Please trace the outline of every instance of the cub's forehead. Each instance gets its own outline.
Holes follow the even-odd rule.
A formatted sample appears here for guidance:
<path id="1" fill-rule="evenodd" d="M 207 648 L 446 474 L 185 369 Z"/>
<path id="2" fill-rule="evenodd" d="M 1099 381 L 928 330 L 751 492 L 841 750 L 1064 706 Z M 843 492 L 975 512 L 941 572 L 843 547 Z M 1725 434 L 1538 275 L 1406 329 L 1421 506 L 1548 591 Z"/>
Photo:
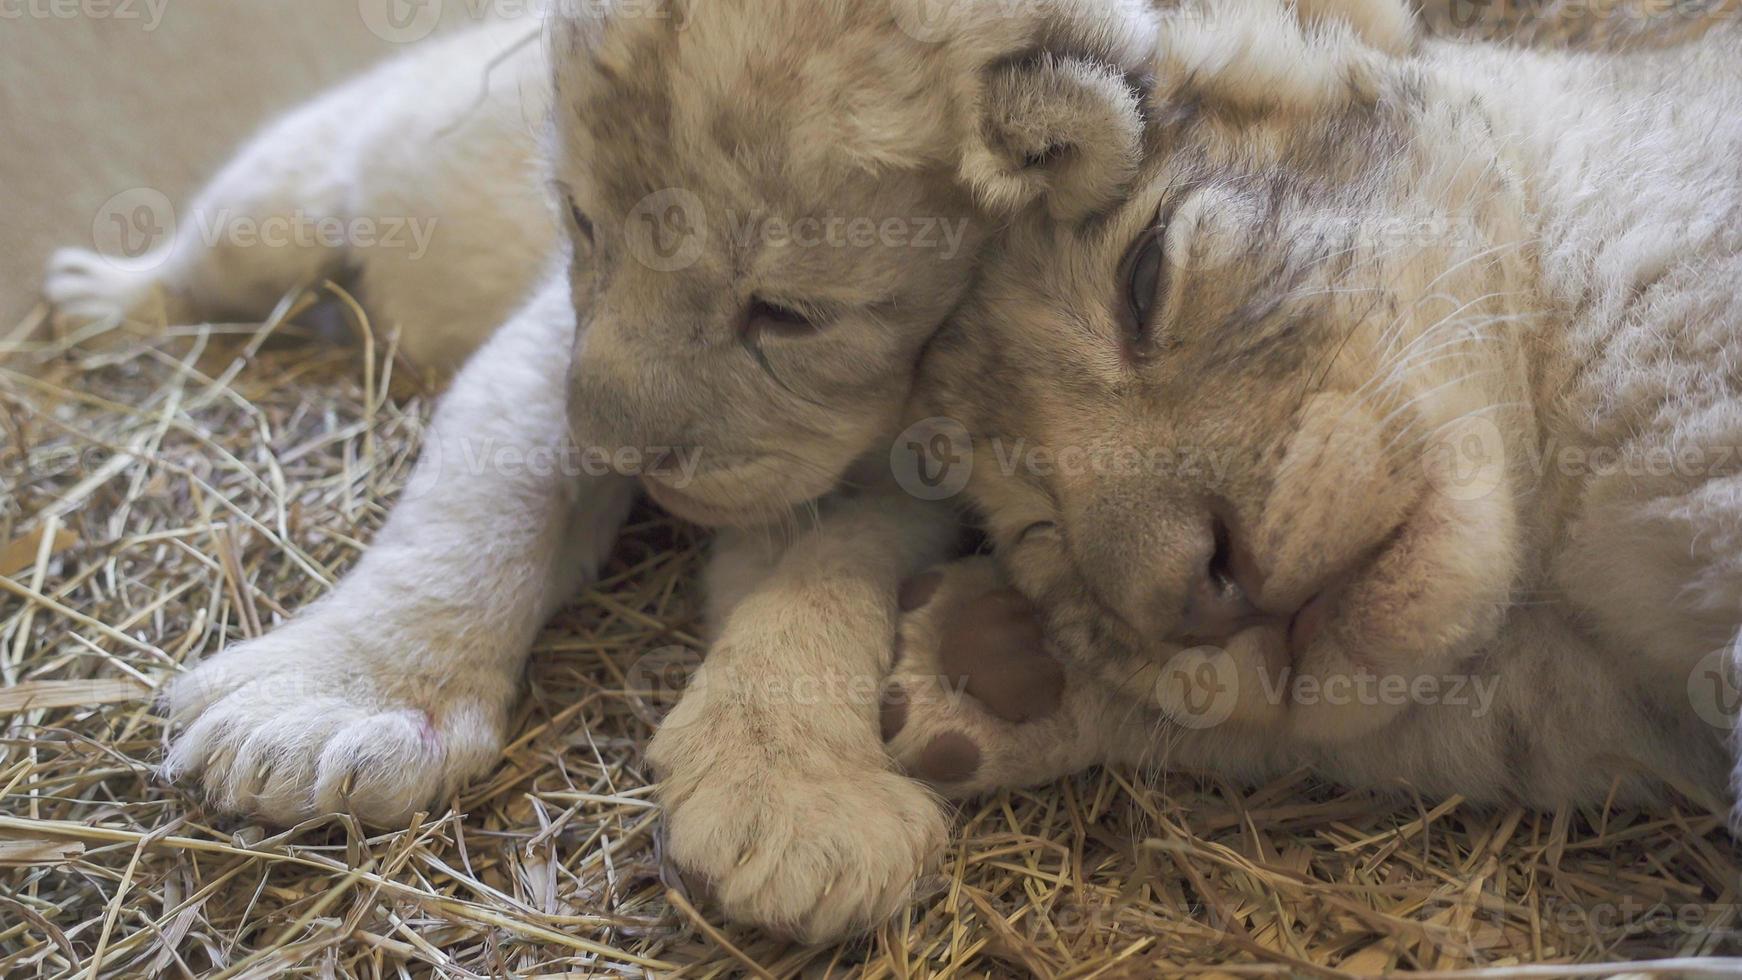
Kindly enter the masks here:
<path id="1" fill-rule="evenodd" d="M 738 196 L 766 197 L 773 189 L 811 197 L 832 193 L 849 178 L 932 166 L 948 159 L 953 143 L 945 45 L 925 42 L 901 28 L 886 0 L 595 0 L 582 15 L 558 7 L 550 29 L 556 77 L 556 151 L 585 169 L 593 181 L 609 183 L 608 197 L 637 196 L 669 185 L 706 186 L 731 177 Z"/>

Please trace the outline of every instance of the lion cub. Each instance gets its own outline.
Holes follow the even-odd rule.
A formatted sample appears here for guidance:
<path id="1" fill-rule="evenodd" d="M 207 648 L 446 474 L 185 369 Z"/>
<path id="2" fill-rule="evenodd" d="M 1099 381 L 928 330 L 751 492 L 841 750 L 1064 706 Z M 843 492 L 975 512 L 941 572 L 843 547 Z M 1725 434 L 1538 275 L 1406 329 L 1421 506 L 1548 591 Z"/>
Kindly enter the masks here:
<path id="1" fill-rule="evenodd" d="M 159 251 L 117 259 L 72 250 L 54 257 L 45 289 L 65 318 L 117 318 L 161 302 L 175 318 L 233 312 L 261 315 L 286 289 L 350 263 L 380 324 L 402 327 L 402 348 L 427 367 L 458 366 L 406 494 L 366 555 L 330 595 L 275 631 L 202 662 L 167 689 L 179 731 L 165 769 L 197 782 L 216 806 L 283 823 L 342 809 L 388 825 L 441 801 L 496 760 L 532 637 L 554 607 L 597 571 L 640 480 L 667 508 L 710 525 L 789 524 L 790 534 L 746 533 L 712 577 L 722 624 L 703 687 L 654 743 L 674 861 L 712 881 L 726 915 L 821 940 L 888 916 L 945 835 L 945 814 L 928 787 L 896 771 L 877 736 L 876 702 L 850 696 L 886 672 L 900 580 L 949 554 L 957 536 L 953 512 L 855 478 L 862 491 L 802 510 L 834 490 L 899 421 L 921 350 L 970 284 L 991 224 L 1042 196 L 1084 208 L 1106 202 L 1071 197 L 1087 167 L 1126 167 L 1136 152 L 1077 154 L 1073 123 L 1084 106 L 1134 98 L 1126 77 L 1148 61 L 1155 13 L 1141 0 L 934 4 L 921 0 L 717 0 L 713 2 L 555 4 L 541 37 L 521 23 L 494 24 L 410 53 L 272 125 L 212 182 Z M 394 219 L 422 219 L 434 232 L 420 251 L 354 241 L 343 230 Z M 793 682 L 727 691 L 726 674 Z M 782 691 L 822 692 L 800 703 Z"/>
<path id="2" fill-rule="evenodd" d="M 1260 778 L 1306 764 L 1338 782 L 1529 805 L 1658 800 L 1667 786 L 1724 807 L 1742 611 L 1742 259 L 1742 26 L 1729 22 L 1681 49 L 1624 56 L 1575 55 L 1429 42 L 1398 56 L 1340 30 L 1303 27 L 1282 2 L 1214 3 L 1164 20 L 1147 111 L 1115 117 L 1146 146 L 1139 174 L 1115 208 L 1077 220 L 1032 214 L 1001 241 L 965 311 L 940 336 L 925 369 L 926 413 L 952 418 L 973 450 L 969 488 L 1023 604 L 981 560 L 950 568 L 902 630 L 909 661 L 942 662 L 957 619 L 996 620 L 1017 644 L 1001 662 L 1026 663 L 1039 632 L 1014 626 L 1037 614 L 1071 669 L 1061 708 L 1024 722 L 910 709 L 898 729 L 961 733 L 955 788 L 1043 779 L 1093 760 L 1150 760 Z"/>

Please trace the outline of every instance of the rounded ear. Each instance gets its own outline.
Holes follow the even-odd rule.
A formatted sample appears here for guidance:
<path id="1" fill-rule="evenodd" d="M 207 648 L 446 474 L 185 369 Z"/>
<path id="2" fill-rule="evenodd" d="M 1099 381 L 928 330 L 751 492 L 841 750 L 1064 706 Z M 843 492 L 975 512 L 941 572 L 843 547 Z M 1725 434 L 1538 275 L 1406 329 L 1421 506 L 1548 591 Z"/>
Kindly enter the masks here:
<path id="1" fill-rule="evenodd" d="M 1043 199 L 1053 218 L 1073 221 L 1112 205 L 1135 176 L 1142 157 L 1143 100 L 1124 75 L 1106 64 L 1046 55 L 990 69 L 985 83 L 979 132 L 965 145 L 961 173 L 984 207 L 997 213 L 1012 213 Z"/>
<path id="2" fill-rule="evenodd" d="M 954 45 L 962 118 L 961 176 L 983 205 L 995 213 L 1012 213 L 1044 198 L 1056 216 L 1070 219 L 1110 204 L 1134 174 L 1140 158 L 1146 85 L 1155 59 L 1159 14 L 1155 0 L 949 0 L 956 15 Z"/>

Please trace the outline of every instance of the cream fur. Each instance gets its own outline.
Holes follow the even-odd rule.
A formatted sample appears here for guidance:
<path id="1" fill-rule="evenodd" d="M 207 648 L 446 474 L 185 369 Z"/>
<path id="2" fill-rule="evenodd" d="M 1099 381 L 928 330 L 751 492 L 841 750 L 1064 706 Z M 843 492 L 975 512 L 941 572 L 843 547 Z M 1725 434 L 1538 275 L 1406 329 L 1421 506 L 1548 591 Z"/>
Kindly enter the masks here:
<path id="1" fill-rule="evenodd" d="M 663 502 L 708 524 L 777 524 L 723 542 L 720 568 L 743 576 L 718 587 L 721 627 L 701 681 L 651 747 L 669 809 L 671 855 L 686 871 L 708 876 L 731 916 L 819 940 L 871 925 L 892 912 L 943 839 L 943 813 L 929 789 L 897 773 L 877 737 L 875 697 L 847 700 L 842 692 L 874 689 L 888 668 L 898 582 L 944 557 L 956 538 L 954 513 L 881 487 L 825 504 L 813 530 L 789 511 L 831 491 L 858 457 L 879 447 L 898 418 L 922 347 L 968 286 L 992 218 L 1021 202 L 988 188 L 1016 184 L 1096 201 L 1127 174 L 1104 168 L 1078 176 L 1065 160 L 985 157 L 982 141 L 1016 145 L 985 93 L 1022 92 L 1034 110 L 1109 82 L 1108 66 L 1140 68 L 1151 14 L 1142 5 L 1058 0 L 902 31 L 907 1 L 738 0 L 672 7 L 676 20 L 601 5 L 556 18 L 536 45 L 511 26 L 485 28 L 407 55 L 272 125 L 203 192 L 171 247 L 131 267 L 72 251 L 53 260 L 45 290 L 66 320 L 133 316 L 156 295 L 172 317 L 263 313 L 286 290 L 351 263 L 377 316 L 419 364 L 441 370 L 464 361 L 502 316 L 509 322 L 455 378 L 430 435 L 432 450 L 370 555 L 327 598 L 270 635 L 201 664 L 171 687 L 170 706 L 184 726 L 165 769 L 200 784 L 217 806 L 284 823 L 343 808 L 373 823 L 399 823 L 493 761 L 533 632 L 554 604 L 594 571 L 630 497 L 633 481 L 465 462 L 502 449 L 523 460 L 579 447 L 682 450 L 700 469 L 641 472 Z M 416 260 L 381 250 L 213 245 L 198 233 L 216 217 L 424 217 L 440 222 L 429 254 Z M 954 226 L 937 245 L 810 247 L 731 234 L 742 219 L 795 221 L 832 215 Z M 709 230 L 688 263 L 668 268 L 638 247 L 651 200 L 697 208 Z M 816 337 L 767 337 L 752 358 L 736 337 L 753 295 L 827 316 Z M 779 673 L 823 700 L 798 703 L 760 681 Z"/>
<path id="2" fill-rule="evenodd" d="M 1530 805 L 1657 800 L 1668 786 L 1720 807 L 1729 796 L 1728 720 L 1692 699 L 1705 663 L 1727 670 L 1742 616 L 1742 460 L 1742 300 L 1735 289 L 1742 256 L 1742 77 L 1733 58 L 1742 30 L 1729 23 L 1682 49 L 1635 55 L 1570 55 L 1430 42 L 1402 57 L 1296 25 L 1279 7 L 1220 10 L 1300 70 L 1259 92 L 1224 49 L 1163 21 L 1159 84 L 1138 188 L 1114 213 L 1076 224 L 1041 215 L 1017 225 L 960 320 L 939 340 L 919 414 L 954 416 L 976 437 L 973 493 L 1016 585 L 1047 609 L 1054 638 L 1075 669 L 1057 731 L 1112 760 L 1190 765 L 1257 779 L 1307 764 L 1337 782 Z M 1012 441 L 1102 455 L 1164 447 L 1224 452 L 1219 466 L 1197 471 L 1070 472 L 998 465 Z M 1250 554 L 1233 585 L 1268 619 L 1205 646 L 1190 640 L 1193 589 L 1225 559 L 1230 540 Z M 1135 336 L 1122 321 L 1124 255 L 1159 225 L 1167 258 L 1153 328 Z M 1487 705 L 1414 695 L 1334 700 L 1281 684 L 1286 675 L 1327 691 L 1367 676 L 1491 686 Z M 1284 631 L 1314 596 L 1328 597 L 1323 626 L 1291 646 Z M 1036 760 L 1033 779 L 1055 776 L 1067 752 Z M 1361 64 L 1363 85 L 1324 83 Z"/>
<path id="3" fill-rule="evenodd" d="M 984 242 L 1010 210 L 1039 202 L 1054 220 L 1075 221 L 1132 193 L 1142 131 L 1128 78 L 1144 74 L 1155 40 L 1150 12 L 1129 2 L 1060 0 L 1022 6 L 958 4 L 959 22 L 924 24 L 908 1 L 737 0 L 675 7 L 689 27 L 612 12 L 555 21 L 545 43 L 521 47 L 515 29 L 486 29 L 413 54 L 285 119 L 245 150 L 194 205 L 198 212 L 440 218 L 442 226 L 423 260 L 366 250 L 213 248 L 186 234 L 147 267 L 119 268 L 86 253 L 56 256 L 46 290 L 67 317 L 121 317 L 161 292 L 175 315 L 260 311 L 285 290 L 343 260 L 356 264 L 367 298 L 416 360 L 439 369 L 461 363 L 503 316 L 509 323 L 456 378 L 431 434 L 434 451 L 369 556 L 328 598 L 276 632 L 200 666 L 173 686 L 170 705 L 186 724 L 167 768 L 198 780 L 219 805 L 283 822 L 347 807 L 373 822 L 399 822 L 491 763 L 533 630 L 603 555 L 633 489 L 631 480 L 456 466 L 481 444 L 552 453 L 567 445 L 695 449 L 702 464 L 692 483 L 644 473 L 666 504 L 712 524 L 785 523 L 724 540 L 713 583 L 720 633 L 699 684 L 653 743 L 676 863 L 708 878 L 730 916 L 818 940 L 870 925 L 892 912 L 941 840 L 943 816 L 926 788 L 896 773 L 876 737 L 876 704 L 830 693 L 821 703 L 794 704 L 761 681 L 774 674 L 828 693 L 880 682 L 897 627 L 922 635 L 923 622 L 897 623 L 894 583 L 942 557 L 954 538 L 952 515 L 879 486 L 825 504 L 816 526 L 800 530 L 787 509 L 831 492 L 861 455 L 878 451 L 899 418 L 919 353 L 971 281 Z M 1317 4 L 1301 8 L 1319 33 L 1266 46 L 1267 58 L 1320 66 L 1313 73 L 1281 72 L 1224 50 L 1225 77 L 1200 79 L 1251 109 L 1307 112 L 1380 54 L 1348 46 L 1357 35 L 1390 52 L 1407 43 L 1406 21 L 1383 6 Z M 798 219 L 828 215 L 968 220 L 953 256 L 877 247 L 805 251 L 724 237 L 738 216 Z M 1083 683 L 1053 726 L 1008 733 L 977 789 L 1120 756 L 1130 739 L 1103 740 L 1110 695 Z M 631 253 L 649 199 L 698 209 L 713 233 L 683 269 L 660 269 Z M 830 322 L 816 337 L 773 337 L 749 358 L 736 336 L 752 296 L 818 311 Z M 1278 88 L 1234 92 L 1235 71 L 1261 68 Z M 1274 765 L 1282 753 L 1225 760 L 1242 773 Z M 1327 769 L 1357 781 L 1381 778 L 1353 760 Z M 482 104 L 476 81 L 499 56 Z M 984 564 L 951 573 L 983 582 Z M 569 264 L 540 278 L 553 255 Z"/>

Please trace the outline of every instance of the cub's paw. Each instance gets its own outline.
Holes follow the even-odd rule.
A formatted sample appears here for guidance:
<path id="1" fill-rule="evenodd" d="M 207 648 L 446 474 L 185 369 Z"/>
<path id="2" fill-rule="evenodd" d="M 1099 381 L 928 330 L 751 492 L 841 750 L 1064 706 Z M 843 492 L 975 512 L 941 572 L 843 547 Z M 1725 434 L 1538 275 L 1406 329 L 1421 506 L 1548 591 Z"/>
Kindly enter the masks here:
<path id="1" fill-rule="evenodd" d="M 53 311 L 58 325 L 65 329 L 100 323 L 117 324 L 130 320 L 156 324 L 166 322 L 171 313 L 171 305 L 158 277 L 163 257 L 155 252 L 136 260 L 112 259 L 88 250 L 65 248 L 54 252 L 48 263 L 42 291 Z"/>
<path id="2" fill-rule="evenodd" d="M 1037 610 L 1004 582 L 993 560 L 977 558 L 956 562 L 922 574 L 903 585 L 899 599 L 903 617 L 897 633 L 894 668 L 882 692 L 881 725 L 886 748 L 904 769 L 952 798 L 1047 782 L 1096 762 L 1096 727 L 1107 707 L 1099 685 L 1093 679 L 1069 672 L 1049 651 Z"/>
<path id="3" fill-rule="evenodd" d="M 709 899 L 726 918 L 809 944 L 837 940 L 875 928 L 907 906 L 913 886 L 945 844 L 947 824 L 939 801 L 919 783 L 890 770 L 886 760 L 871 755 L 850 761 L 804 744 L 788 755 L 724 712 L 700 711 L 687 718 L 681 703 L 650 746 L 650 760 L 661 777 L 660 798 L 666 810 L 666 863 L 693 889 Z"/>
<path id="4" fill-rule="evenodd" d="M 518 678 L 468 665 L 466 651 L 436 651 L 438 642 L 374 624 L 338 624 L 315 615 L 217 655 L 171 683 L 165 696 L 173 720 L 182 726 L 163 767 L 167 778 L 194 781 L 214 807 L 285 825 L 324 813 L 350 812 L 373 826 L 401 826 L 417 811 L 447 796 L 467 780 L 488 769 L 499 753 Z"/>

